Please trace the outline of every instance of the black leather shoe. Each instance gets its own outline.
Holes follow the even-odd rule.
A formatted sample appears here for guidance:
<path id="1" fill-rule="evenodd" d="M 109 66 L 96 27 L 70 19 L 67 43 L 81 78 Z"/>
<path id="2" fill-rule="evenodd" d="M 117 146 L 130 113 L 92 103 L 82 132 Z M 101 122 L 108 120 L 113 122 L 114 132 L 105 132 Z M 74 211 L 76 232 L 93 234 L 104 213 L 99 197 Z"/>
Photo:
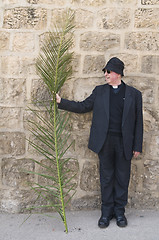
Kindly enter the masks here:
<path id="1" fill-rule="evenodd" d="M 112 218 L 112 216 L 104 217 L 103 216 L 99 219 L 98 224 L 98 226 L 101 228 L 105 228 L 109 226 L 110 221 Z"/>
<path id="2" fill-rule="evenodd" d="M 126 215 L 120 215 L 116 216 L 116 222 L 119 227 L 126 227 L 128 223 L 127 224 L 127 220 L 125 216 Z"/>

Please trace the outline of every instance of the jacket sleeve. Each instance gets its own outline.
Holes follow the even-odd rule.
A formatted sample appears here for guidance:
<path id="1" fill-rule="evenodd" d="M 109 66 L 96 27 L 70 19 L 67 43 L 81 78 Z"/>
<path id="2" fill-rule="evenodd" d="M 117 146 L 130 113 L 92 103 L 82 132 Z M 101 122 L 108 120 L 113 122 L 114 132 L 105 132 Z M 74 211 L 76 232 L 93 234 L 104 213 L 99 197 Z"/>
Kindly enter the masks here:
<path id="1" fill-rule="evenodd" d="M 62 98 L 60 104 L 58 104 L 58 108 L 61 109 L 76 113 L 83 113 L 90 112 L 93 108 L 94 103 L 96 95 L 97 90 L 97 86 L 93 91 L 92 94 L 83 101 L 79 102 L 80 101 L 76 102 L 78 101 L 72 101 L 65 99 Z"/>
<path id="2" fill-rule="evenodd" d="M 142 100 L 142 96 L 141 92 L 138 91 L 136 102 L 136 121 L 135 125 L 134 142 L 134 146 L 133 150 L 138 152 L 142 152 L 143 135 L 143 117 Z"/>

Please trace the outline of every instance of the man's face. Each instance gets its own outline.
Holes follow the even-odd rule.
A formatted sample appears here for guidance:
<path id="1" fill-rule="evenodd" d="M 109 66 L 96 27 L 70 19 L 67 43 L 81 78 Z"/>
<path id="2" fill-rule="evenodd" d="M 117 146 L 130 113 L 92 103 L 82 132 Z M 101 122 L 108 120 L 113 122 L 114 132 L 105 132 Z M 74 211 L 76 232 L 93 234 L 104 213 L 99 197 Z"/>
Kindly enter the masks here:
<path id="1" fill-rule="evenodd" d="M 106 70 L 104 74 L 105 74 L 105 78 L 107 83 L 110 85 L 114 85 L 118 84 L 119 81 L 121 81 L 121 75 L 112 71 Z"/>

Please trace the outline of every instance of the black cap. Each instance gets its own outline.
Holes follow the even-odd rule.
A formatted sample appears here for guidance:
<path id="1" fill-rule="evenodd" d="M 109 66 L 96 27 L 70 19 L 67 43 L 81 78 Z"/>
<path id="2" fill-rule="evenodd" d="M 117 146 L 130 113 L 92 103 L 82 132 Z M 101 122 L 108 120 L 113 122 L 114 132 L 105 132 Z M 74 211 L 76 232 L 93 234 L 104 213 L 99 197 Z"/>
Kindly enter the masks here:
<path id="1" fill-rule="evenodd" d="M 102 70 L 103 71 L 109 70 L 115 72 L 119 74 L 121 74 L 121 76 L 124 76 L 123 72 L 124 68 L 124 63 L 119 59 L 120 58 L 114 57 L 112 58 L 108 61 L 106 65 Z"/>

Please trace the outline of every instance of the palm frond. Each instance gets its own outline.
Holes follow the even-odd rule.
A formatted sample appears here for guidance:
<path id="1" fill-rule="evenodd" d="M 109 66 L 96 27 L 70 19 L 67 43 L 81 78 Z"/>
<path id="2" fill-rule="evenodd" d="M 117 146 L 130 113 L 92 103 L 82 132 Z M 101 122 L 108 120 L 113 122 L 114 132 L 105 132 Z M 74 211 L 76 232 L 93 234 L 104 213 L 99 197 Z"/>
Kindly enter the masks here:
<path id="1" fill-rule="evenodd" d="M 47 103 L 43 102 L 40 106 L 36 105 L 36 109 L 29 108 L 35 118 L 34 120 L 28 120 L 31 135 L 34 137 L 34 140 L 29 139 L 29 144 L 39 153 L 44 157 L 45 161 L 32 159 L 32 161 L 39 166 L 39 171 L 30 171 L 29 174 L 37 175 L 38 179 L 41 179 L 42 183 L 36 182 L 31 185 L 31 189 L 37 194 L 38 198 L 42 198 L 47 204 L 33 206 L 29 209 L 40 208 L 54 208 L 59 214 L 64 223 L 66 232 L 68 232 L 68 229 L 66 219 L 65 208 L 74 194 L 76 185 L 73 181 L 77 173 L 71 170 L 68 163 L 72 160 L 66 156 L 67 151 L 71 148 L 73 144 L 70 140 L 69 117 L 67 113 L 63 113 L 58 110 L 56 99 L 56 94 L 61 88 L 67 79 L 71 76 L 72 72 L 71 63 L 73 55 L 70 51 L 73 41 L 72 31 L 74 27 L 72 23 L 73 23 L 74 14 L 68 12 L 61 21 L 60 25 L 56 25 L 53 31 L 48 32 L 48 36 L 44 41 L 38 59 L 37 57 L 36 65 L 37 73 L 44 82 L 51 95 L 51 100 Z M 46 116 L 42 113 L 46 111 Z"/>

